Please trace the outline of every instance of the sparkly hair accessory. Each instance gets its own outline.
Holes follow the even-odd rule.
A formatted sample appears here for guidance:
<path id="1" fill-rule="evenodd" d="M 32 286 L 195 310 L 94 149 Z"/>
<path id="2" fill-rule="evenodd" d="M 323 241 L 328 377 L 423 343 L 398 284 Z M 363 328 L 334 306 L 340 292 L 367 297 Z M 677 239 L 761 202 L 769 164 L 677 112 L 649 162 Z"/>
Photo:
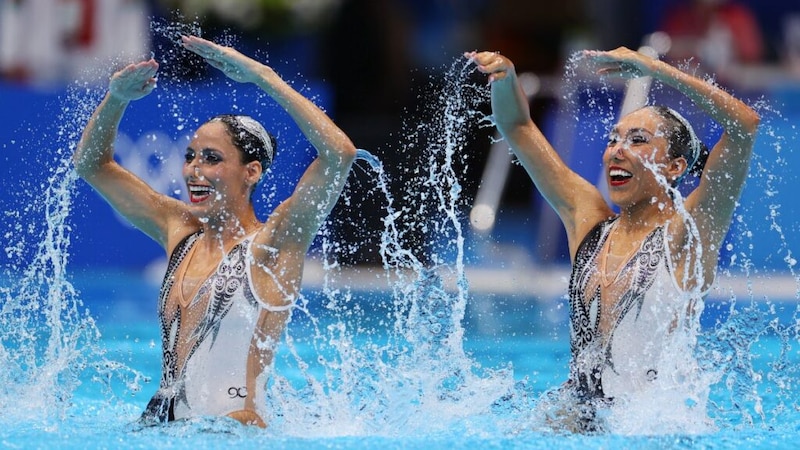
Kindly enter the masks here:
<path id="1" fill-rule="evenodd" d="M 697 137 L 693 128 L 687 120 L 678 112 L 671 108 L 667 107 L 666 109 L 687 129 L 690 137 L 690 141 L 691 161 L 688 161 L 688 168 L 690 169 L 694 166 L 701 154 L 701 142 Z"/>
<path id="2" fill-rule="evenodd" d="M 261 142 L 266 155 L 270 162 L 272 161 L 274 152 L 271 139 L 268 133 L 265 129 L 259 122 L 248 116 L 240 115 L 236 115 L 235 118 L 240 127 L 255 137 Z"/>

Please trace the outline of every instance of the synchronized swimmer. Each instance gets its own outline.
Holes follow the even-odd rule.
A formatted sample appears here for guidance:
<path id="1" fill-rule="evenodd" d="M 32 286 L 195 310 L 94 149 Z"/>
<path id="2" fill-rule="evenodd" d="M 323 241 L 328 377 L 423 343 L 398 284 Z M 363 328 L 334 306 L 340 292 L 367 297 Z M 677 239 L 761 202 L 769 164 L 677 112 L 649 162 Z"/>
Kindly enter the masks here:
<path id="1" fill-rule="evenodd" d="M 700 142 L 689 123 L 678 112 L 663 106 L 646 106 L 623 117 L 611 130 L 602 159 L 611 202 L 620 209 L 615 213 L 595 186 L 570 169 L 534 123 L 512 62 L 497 52 L 473 52 L 465 54 L 490 81 L 492 113 L 497 127 L 535 184 L 561 220 L 566 230 L 572 267 L 569 289 L 572 355 L 568 382 L 556 394 L 574 404 L 552 417 L 556 427 L 585 433 L 604 429 L 602 421 L 597 419 L 596 411 L 631 393 L 671 380 L 670 365 L 663 360 L 667 343 L 676 332 L 696 326 L 698 306 L 713 282 L 721 246 L 744 185 L 760 118 L 752 109 L 717 86 L 687 74 L 662 61 L 623 47 L 612 51 L 584 51 L 582 56 L 603 75 L 631 78 L 648 76 L 683 93 L 725 129 L 710 154 Z M 684 198 L 676 187 L 689 172 L 700 175 L 699 185 Z"/>
<path id="2" fill-rule="evenodd" d="M 292 193 L 262 223 L 256 216 L 250 196 L 274 157 L 276 142 L 259 122 L 246 115 L 217 115 L 197 129 L 186 150 L 182 173 L 189 195 L 189 204 L 159 193 L 114 161 L 114 142 L 122 115 L 129 103 L 149 94 L 155 87 L 158 64 L 152 59 L 127 66 L 112 76 L 106 96 L 89 121 L 73 158 L 78 174 L 92 185 L 115 209 L 164 248 L 170 260 L 160 293 L 158 311 L 161 324 L 163 360 L 160 386 L 141 418 L 145 425 L 199 416 L 229 416 L 243 423 L 265 427 L 266 385 L 277 344 L 299 291 L 306 253 L 317 231 L 337 201 L 357 152 L 349 138 L 315 105 L 290 87 L 270 68 L 234 50 L 194 36 L 182 37 L 183 45 L 234 81 L 256 84 L 288 112 L 317 151 L 317 158 L 308 166 Z"/>

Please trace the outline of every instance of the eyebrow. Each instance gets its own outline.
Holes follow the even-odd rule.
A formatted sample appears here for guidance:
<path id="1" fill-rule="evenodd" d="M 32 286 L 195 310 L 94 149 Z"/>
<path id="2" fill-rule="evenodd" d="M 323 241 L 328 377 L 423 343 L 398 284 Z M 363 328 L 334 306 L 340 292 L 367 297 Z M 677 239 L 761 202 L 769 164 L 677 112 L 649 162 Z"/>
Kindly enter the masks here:
<path id="1" fill-rule="evenodd" d="M 646 133 L 652 136 L 656 136 L 656 134 L 645 128 L 639 127 L 628 129 L 626 135 L 629 135 L 633 133 L 642 132 Z M 611 131 L 610 134 L 616 134 L 621 135 L 621 134 L 618 127 L 614 127 Z"/>

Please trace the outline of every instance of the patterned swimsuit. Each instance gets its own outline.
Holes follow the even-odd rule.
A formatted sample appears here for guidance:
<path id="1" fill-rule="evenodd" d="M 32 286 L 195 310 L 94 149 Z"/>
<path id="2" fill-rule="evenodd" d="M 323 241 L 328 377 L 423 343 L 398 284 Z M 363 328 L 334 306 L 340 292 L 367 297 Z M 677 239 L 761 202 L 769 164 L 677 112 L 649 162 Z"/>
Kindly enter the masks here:
<path id="1" fill-rule="evenodd" d="M 178 307 L 173 311 L 166 310 L 170 294 L 184 278 L 178 274 L 181 265 L 202 233 L 198 232 L 184 239 L 176 248 L 171 256 L 159 296 L 159 316 L 161 320 L 162 350 L 162 375 L 159 389 L 150 401 L 141 417 L 144 424 L 159 423 L 200 415 L 221 416 L 244 409 L 248 401 L 260 414 L 265 402 L 263 397 L 266 375 L 266 370 L 256 374 L 256 392 L 247 392 L 248 361 L 254 348 L 264 345 L 256 328 L 263 311 L 286 311 L 292 307 L 273 307 L 259 299 L 252 288 L 250 243 L 251 237 L 246 238 L 231 249 L 214 271 L 202 284 L 186 308 Z M 192 330 L 185 329 L 190 321 L 181 314 L 193 310 L 202 314 Z M 179 353 L 179 338 L 188 332 L 188 349 Z M 181 353 L 186 354 L 180 362 Z"/>
<path id="2" fill-rule="evenodd" d="M 645 389 L 662 374 L 662 352 L 680 318 L 684 318 L 692 295 L 677 286 L 670 261 L 664 227 L 658 227 L 649 234 L 634 255 L 625 264 L 614 282 L 613 291 L 620 294 L 614 302 L 601 302 L 601 289 L 602 277 L 599 271 L 602 250 L 616 219 L 612 218 L 596 225 L 584 239 L 577 252 L 569 284 L 571 343 L 570 383 L 576 389 L 577 397 L 583 401 L 602 399 L 610 400 L 627 392 Z M 602 305 L 615 304 L 610 313 L 613 318 L 611 330 L 599 330 Z"/>

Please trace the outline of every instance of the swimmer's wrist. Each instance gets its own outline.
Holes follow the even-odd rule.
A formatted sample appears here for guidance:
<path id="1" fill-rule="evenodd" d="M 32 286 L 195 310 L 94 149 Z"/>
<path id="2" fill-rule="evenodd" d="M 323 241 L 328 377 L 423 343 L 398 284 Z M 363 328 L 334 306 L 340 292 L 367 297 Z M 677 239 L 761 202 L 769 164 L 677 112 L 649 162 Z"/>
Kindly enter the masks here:
<path id="1" fill-rule="evenodd" d="M 280 90 L 281 83 L 285 83 L 283 79 L 270 67 L 266 65 L 262 65 L 257 71 L 253 83 L 260 87 L 263 90 L 269 93 L 274 93 Z"/>
<path id="2" fill-rule="evenodd" d="M 115 93 L 113 90 L 108 90 L 106 97 L 106 104 L 121 107 L 126 107 L 130 103 L 130 99 Z"/>
<path id="3" fill-rule="evenodd" d="M 280 78 L 274 70 L 270 66 L 263 64 L 261 64 L 256 71 L 256 75 L 258 79 L 257 81 L 264 81 L 268 83 L 272 81 L 275 78 Z"/>

